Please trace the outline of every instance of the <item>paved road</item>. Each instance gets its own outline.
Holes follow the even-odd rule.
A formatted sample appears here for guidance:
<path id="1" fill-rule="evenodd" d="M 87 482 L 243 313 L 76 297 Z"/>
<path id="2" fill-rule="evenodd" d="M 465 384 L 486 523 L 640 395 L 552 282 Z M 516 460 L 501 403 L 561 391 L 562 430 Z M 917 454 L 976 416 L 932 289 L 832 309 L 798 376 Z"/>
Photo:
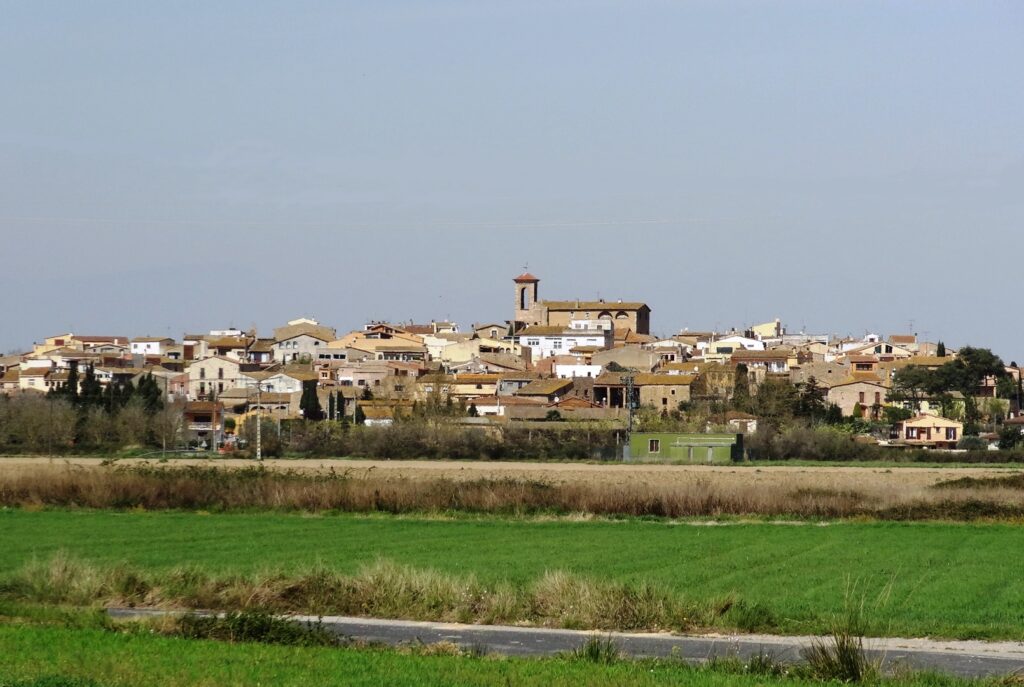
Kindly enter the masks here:
<path id="1" fill-rule="evenodd" d="M 298 622 L 321 622 L 323 627 L 341 636 L 363 641 L 393 645 L 448 642 L 467 648 L 482 649 L 487 652 L 515 656 L 544 656 L 575 650 L 596 633 L 591 632 L 554 629 L 454 624 L 330 616 L 294 616 Z M 1024 671 L 1024 644 L 1007 642 L 940 641 L 916 639 L 867 639 L 864 646 L 871 657 L 880 660 L 887 670 L 904 666 L 919 670 L 927 670 L 965 677 L 999 676 Z M 610 637 L 624 654 L 634 657 L 673 657 L 693 662 L 702 662 L 714 657 L 748 658 L 760 654 L 769 654 L 781 661 L 792 662 L 800 660 L 800 653 L 814 638 L 765 635 L 699 636 L 629 633 L 601 633 L 600 637 Z M 140 609 L 109 609 L 110 615 L 117 618 L 138 618 L 168 613 L 164 611 Z"/>

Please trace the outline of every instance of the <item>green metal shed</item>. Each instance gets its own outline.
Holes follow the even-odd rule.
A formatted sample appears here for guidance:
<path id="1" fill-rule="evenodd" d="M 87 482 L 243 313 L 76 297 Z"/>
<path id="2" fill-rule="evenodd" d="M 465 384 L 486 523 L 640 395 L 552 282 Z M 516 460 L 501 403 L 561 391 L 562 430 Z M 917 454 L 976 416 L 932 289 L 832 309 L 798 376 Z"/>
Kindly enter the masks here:
<path id="1" fill-rule="evenodd" d="M 635 433 L 630 436 L 628 461 L 649 462 L 724 463 L 743 460 L 743 434 L 711 434 L 656 432 L 649 433 Z"/>

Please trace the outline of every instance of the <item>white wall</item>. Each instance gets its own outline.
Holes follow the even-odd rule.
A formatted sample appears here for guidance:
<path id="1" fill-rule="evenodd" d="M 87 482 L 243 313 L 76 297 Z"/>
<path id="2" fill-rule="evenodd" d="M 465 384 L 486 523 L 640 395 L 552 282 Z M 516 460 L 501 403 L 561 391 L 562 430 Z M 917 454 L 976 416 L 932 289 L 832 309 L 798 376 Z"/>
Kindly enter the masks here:
<path id="1" fill-rule="evenodd" d="M 161 343 L 153 341 L 155 342 L 132 342 L 130 345 L 130 350 L 132 354 L 139 355 L 160 355 L 161 351 Z"/>
<path id="2" fill-rule="evenodd" d="M 561 378 L 592 377 L 597 377 L 601 372 L 603 368 L 599 365 L 573 364 L 556 364 L 554 367 L 554 373 L 556 377 Z"/>
<path id="3" fill-rule="evenodd" d="M 595 346 L 603 349 L 611 347 L 611 332 L 596 332 L 592 330 L 585 332 L 581 331 L 551 336 L 537 336 L 523 335 L 518 338 L 520 345 L 530 347 L 533 361 L 555 355 L 569 355 L 572 348 L 586 346 Z"/>

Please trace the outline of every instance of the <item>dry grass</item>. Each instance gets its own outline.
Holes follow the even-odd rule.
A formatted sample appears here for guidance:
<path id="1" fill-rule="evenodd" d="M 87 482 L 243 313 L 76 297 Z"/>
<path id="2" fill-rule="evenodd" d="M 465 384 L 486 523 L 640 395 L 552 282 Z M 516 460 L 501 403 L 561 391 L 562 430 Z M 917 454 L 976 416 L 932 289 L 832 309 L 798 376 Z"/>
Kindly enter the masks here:
<path id="1" fill-rule="evenodd" d="M 54 507 L 172 509 L 224 511 L 250 509 L 326 512 L 330 511 L 403 513 L 454 512 L 513 515 L 578 514 L 601 516 L 693 517 L 754 516 L 809 518 L 865 517 L 896 520 L 935 519 L 967 520 L 988 519 L 1019 519 L 1024 517 L 1024 483 L 1019 478 L 998 473 L 989 478 L 973 476 L 950 482 L 947 469 L 925 483 L 905 484 L 902 472 L 861 472 L 855 485 L 814 468 L 787 474 L 786 479 L 757 480 L 758 472 L 740 468 L 732 480 L 727 473 L 685 472 L 686 479 L 665 480 L 661 483 L 576 480 L 551 481 L 505 478 L 393 477 L 383 472 L 286 471 L 257 468 L 230 469 L 196 466 L 89 466 L 33 464 L 0 471 L 0 505 L 27 508 Z"/>
<path id="2" fill-rule="evenodd" d="M 300 574 L 212 575 L 189 567 L 163 572 L 144 572 L 126 565 L 101 567 L 59 554 L 48 560 L 31 562 L 0 582 L 0 600 L 83 606 L 106 605 L 263 612 L 279 614 L 342 615 L 489 624 L 519 624 L 602 630 L 683 631 L 708 627 L 728 611 L 731 603 L 692 601 L 675 592 L 649 583 L 633 584 L 594 580 L 559 571 L 548 572 L 530 584 L 515 586 L 508 583 L 484 584 L 473 575 L 459 576 L 382 561 L 364 566 L 351 576 L 320 566 Z"/>

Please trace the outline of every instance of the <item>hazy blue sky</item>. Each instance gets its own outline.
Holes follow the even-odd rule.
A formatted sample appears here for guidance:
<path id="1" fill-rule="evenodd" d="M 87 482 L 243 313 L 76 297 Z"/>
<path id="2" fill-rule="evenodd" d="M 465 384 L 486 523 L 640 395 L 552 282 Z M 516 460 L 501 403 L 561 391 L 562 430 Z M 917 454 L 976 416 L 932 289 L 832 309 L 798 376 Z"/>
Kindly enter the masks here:
<path id="1" fill-rule="evenodd" d="M 739 326 L 780 316 L 793 329 L 846 333 L 915 331 L 952 343 L 992 346 L 1007 359 L 1024 359 L 1017 293 L 1024 216 L 1024 2 L 554 2 L 417 1 L 407 2 L 52 2 L 0 2 L 0 234 L 2 241 L 0 349 L 7 351 L 59 332 L 152 335 L 256 324 L 263 332 L 301 314 L 347 330 L 369 319 L 454 318 L 462 323 L 510 318 L 513 306 L 512 279 L 525 265 L 541 278 L 542 298 L 635 298 L 650 303 L 655 331 Z"/>

